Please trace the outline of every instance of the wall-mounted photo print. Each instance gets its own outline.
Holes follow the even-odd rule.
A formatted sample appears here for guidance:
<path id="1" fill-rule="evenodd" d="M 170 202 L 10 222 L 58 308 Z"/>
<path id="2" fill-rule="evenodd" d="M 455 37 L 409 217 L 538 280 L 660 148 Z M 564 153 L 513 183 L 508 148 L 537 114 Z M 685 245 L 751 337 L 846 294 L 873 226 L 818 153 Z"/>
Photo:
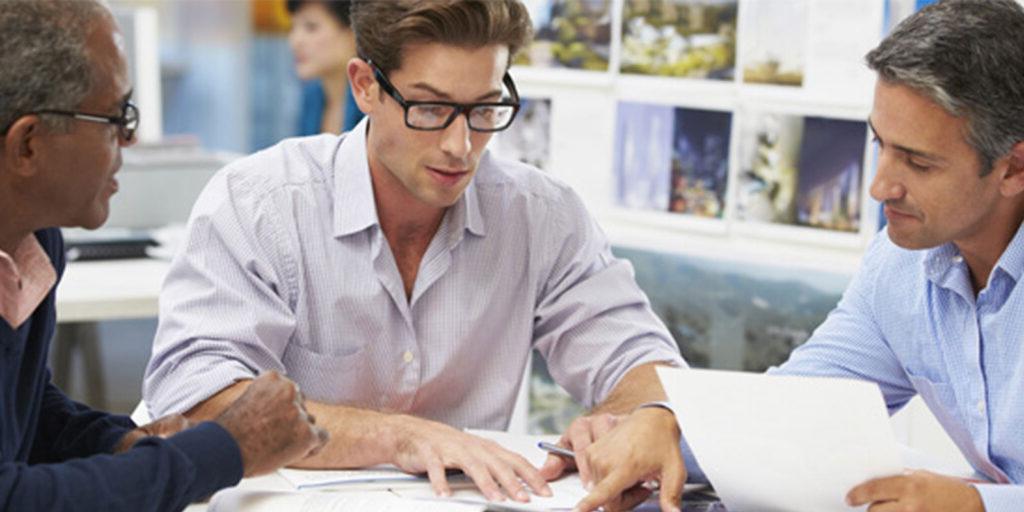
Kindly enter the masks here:
<path id="1" fill-rule="evenodd" d="M 672 165 L 672 152 L 675 119 L 673 106 L 623 102 L 618 104 L 616 127 L 615 170 L 618 205 L 631 209 L 667 211 L 669 206 Z"/>
<path id="2" fill-rule="evenodd" d="M 635 269 L 637 282 L 647 295 L 654 311 L 666 326 L 687 362 L 694 367 L 760 372 L 786 361 L 793 349 L 805 342 L 836 305 L 851 276 L 842 274 L 750 261 L 721 260 L 619 247 L 614 247 L 616 256 L 630 260 Z M 553 383 L 542 358 L 535 353 L 531 375 L 529 426 L 532 433 L 560 434 L 582 410 L 563 390 Z"/>
<path id="3" fill-rule="evenodd" d="M 713 218 L 721 218 L 725 209 L 725 200 L 729 169 L 728 160 L 732 113 L 724 112 L 675 108 L 675 127 L 673 139 L 671 196 L 669 204 L 669 211 Z"/>
<path id="4" fill-rule="evenodd" d="M 743 33 L 739 35 L 743 42 L 743 82 L 769 84 L 800 87 L 803 83 L 808 20 L 808 0 L 757 0 L 743 3 Z"/>
<path id="5" fill-rule="evenodd" d="M 731 113 L 641 103 L 621 102 L 618 107 L 615 155 L 615 170 L 617 189 L 617 204 L 629 209 L 667 211 L 720 219 L 724 211 L 728 174 Z"/>
<path id="6" fill-rule="evenodd" d="M 739 153 L 740 169 L 737 184 L 736 213 L 739 220 L 793 224 L 796 220 L 797 176 L 803 128 L 803 117 L 777 114 L 753 114 L 744 116 L 741 126 Z"/>
<path id="7" fill-rule="evenodd" d="M 737 15 L 738 0 L 624 0 L 620 72 L 647 75 L 732 80 L 735 72 Z"/>
<path id="8" fill-rule="evenodd" d="M 804 124 L 804 135 L 800 153 L 797 208 L 797 224 L 842 231 L 856 232 L 860 229 L 863 168 L 867 125 L 863 122 L 807 117 Z"/>
<path id="9" fill-rule="evenodd" d="M 518 160 L 544 170 L 549 171 L 551 141 L 551 100 L 546 98 L 520 98 L 521 106 L 511 126 L 498 134 L 492 139 L 489 146 L 490 150 L 501 156 Z"/>
<path id="10" fill-rule="evenodd" d="M 859 231 L 861 212 L 861 190 L 864 173 L 864 158 L 867 128 L 865 122 L 762 113 L 745 117 L 740 146 L 740 171 L 737 190 L 737 217 L 742 220 L 799 225 L 854 232 Z"/>
<path id="11" fill-rule="evenodd" d="M 556 67 L 595 71 L 608 71 L 610 58 L 612 21 L 611 0 L 525 0 L 534 26 L 534 40 L 526 50 L 515 57 L 514 64 L 540 67 Z"/>

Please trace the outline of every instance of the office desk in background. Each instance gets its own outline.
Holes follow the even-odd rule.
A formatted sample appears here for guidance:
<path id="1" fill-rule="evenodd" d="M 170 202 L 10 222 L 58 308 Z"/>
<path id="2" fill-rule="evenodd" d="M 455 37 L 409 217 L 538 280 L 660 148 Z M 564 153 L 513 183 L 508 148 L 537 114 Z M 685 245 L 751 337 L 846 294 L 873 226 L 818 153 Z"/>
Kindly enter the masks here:
<path id="1" fill-rule="evenodd" d="M 77 352 L 82 354 L 85 386 L 84 394 L 86 403 L 97 409 L 106 409 L 106 390 L 99 350 L 99 321 L 154 318 L 158 315 L 158 300 L 159 292 L 170 265 L 169 261 L 144 258 L 99 261 L 69 262 L 57 291 L 57 331 L 53 346 L 53 382 L 66 391 L 71 381 L 72 356 Z M 151 339 L 133 341 L 151 343 Z"/>

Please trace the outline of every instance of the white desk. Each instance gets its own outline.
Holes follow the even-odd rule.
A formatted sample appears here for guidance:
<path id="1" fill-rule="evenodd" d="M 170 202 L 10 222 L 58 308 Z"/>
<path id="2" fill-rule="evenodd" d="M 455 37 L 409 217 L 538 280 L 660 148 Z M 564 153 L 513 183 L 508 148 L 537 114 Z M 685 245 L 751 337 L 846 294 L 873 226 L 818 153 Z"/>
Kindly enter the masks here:
<path id="1" fill-rule="evenodd" d="M 170 265 L 168 261 L 152 259 L 125 259 L 103 261 L 69 262 L 57 292 L 57 319 L 59 323 L 76 322 L 93 322 L 107 320 L 156 317 L 158 310 L 158 294 Z"/>
<path id="2" fill-rule="evenodd" d="M 57 386 L 67 390 L 70 380 L 71 359 L 74 351 L 82 353 L 85 368 L 86 402 L 95 408 L 105 409 L 105 386 L 101 361 L 99 355 L 97 322 L 107 320 L 150 318 L 157 316 L 159 292 L 170 265 L 169 261 L 150 259 L 124 259 L 103 261 L 69 262 L 57 291 L 56 303 L 58 327 L 53 347 L 54 360 L 53 379 Z"/>

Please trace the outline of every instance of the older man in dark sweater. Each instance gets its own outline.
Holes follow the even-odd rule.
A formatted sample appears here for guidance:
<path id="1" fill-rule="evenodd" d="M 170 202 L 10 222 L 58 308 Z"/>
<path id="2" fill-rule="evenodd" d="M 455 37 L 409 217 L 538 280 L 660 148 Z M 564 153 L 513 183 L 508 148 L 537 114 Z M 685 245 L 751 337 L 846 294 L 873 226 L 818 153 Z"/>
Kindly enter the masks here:
<path id="1" fill-rule="evenodd" d="M 327 434 L 313 424 L 295 384 L 274 373 L 264 375 L 231 407 L 213 421 L 192 426 L 181 416 L 170 416 L 139 428 L 129 418 L 96 411 L 72 401 L 51 383 L 45 360 L 55 326 L 55 288 L 64 269 L 64 248 L 58 226 L 98 227 L 107 219 L 110 196 L 117 191 L 116 173 L 121 164 L 120 148 L 132 143 L 139 113 L 130 101 L 131 92 L 120 34 L 108 10 L 93 0 L 0 0 L 0 247 L 0 510 L 175 510 L 238 481 L 242 476 L 265 473 L 319 450 Z"/>

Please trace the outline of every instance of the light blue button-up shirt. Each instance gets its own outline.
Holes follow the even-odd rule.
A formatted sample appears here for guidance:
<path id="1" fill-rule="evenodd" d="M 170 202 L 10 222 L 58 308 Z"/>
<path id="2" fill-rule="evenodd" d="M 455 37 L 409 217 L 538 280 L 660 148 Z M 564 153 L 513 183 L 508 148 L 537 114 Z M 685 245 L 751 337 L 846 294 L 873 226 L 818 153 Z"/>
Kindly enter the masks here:
<path id="1" fill-rule="evenodd" d="M 391 249 L 380 229 L 367 161 L 364 121 L 347 135 L 291 139 L 228 166 L 212 179 L 194 206 L 182 252 L 176 256 L 160 297 L 160 322 L 144 384 L 144 397 L 154 416 L 188 409 L 236 381 L 270 369 L 287 373 L 312 400 L 412 414 L 461 427 L 506 429 L 532 347 L 546 360 L 554 380 L 589 407 L 605 399 L 628 369 L 658 360 L 684 366 L 676 345 L 634 281 L 631 264 L 612 256 L 607 240 L 570 187 L 531 167 L 484 153 L 476 176 L 456 204 L 449 208 L 420 265 L 411 297 L 407 298 Z"/>
<path id="2" fill-rule="evenodd" d="M 1024 420 L 1024 287 L 1017 288 L 1024 266 L 1024 230 L 1020 228 L 991 273 L 986 287 L 975 297 L 967 264 L 952 243 L 924 251 L 904 250 L 893 244 L 885 232 L 879 234 L 865 255 L 862 266 L 836 308 L 805 345 L 799 347 L 776 373 L 839 376 L 877 381 L 891 413 L 899 409 L 918 393 L 974 468 L 996 484 L 977 485 L 988 512 L 1024 510 Z"/>

